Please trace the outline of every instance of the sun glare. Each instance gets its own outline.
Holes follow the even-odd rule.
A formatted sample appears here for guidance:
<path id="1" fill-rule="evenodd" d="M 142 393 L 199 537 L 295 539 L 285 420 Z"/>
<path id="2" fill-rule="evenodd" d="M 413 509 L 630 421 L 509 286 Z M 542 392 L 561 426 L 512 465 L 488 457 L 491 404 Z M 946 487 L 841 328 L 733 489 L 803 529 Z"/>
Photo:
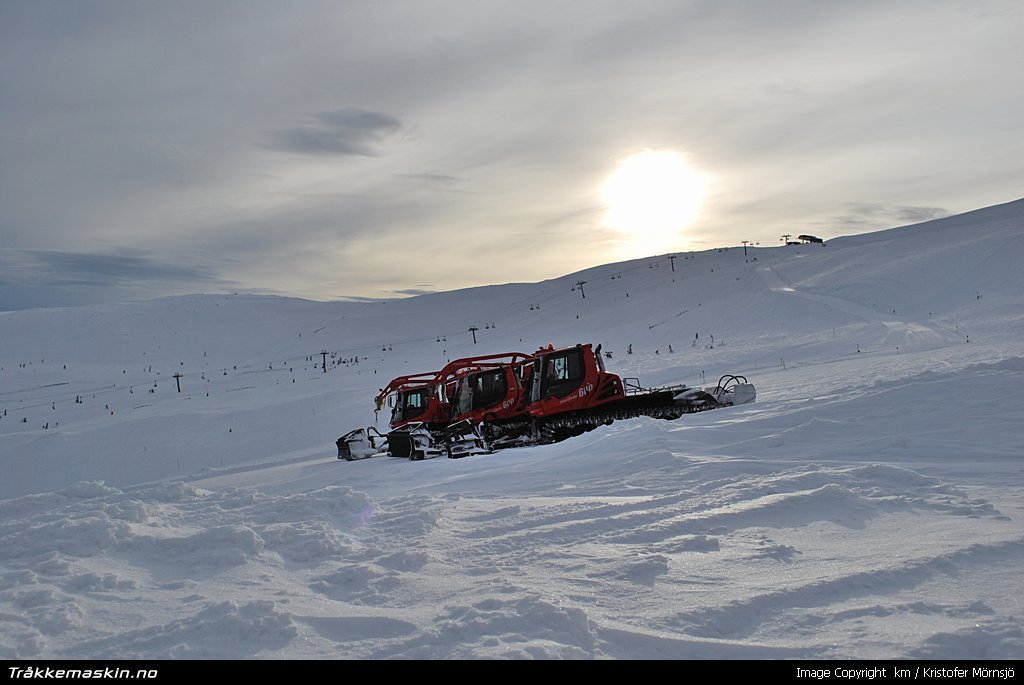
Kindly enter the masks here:
<path id="1" fill-rule="evenodd" d="M 644 150 L 618 161 L 616 168 L 602 184 L 601 193 L 607 209 L 603 225 L 622 234 L 632 253 L 639 250 L 646 254 L 656 253 L 679 245 L 682 240 L 682 232 L 698 215 L 707 183 L 706 177 L 691 166 L 683 155 L 669 151 Z"/>

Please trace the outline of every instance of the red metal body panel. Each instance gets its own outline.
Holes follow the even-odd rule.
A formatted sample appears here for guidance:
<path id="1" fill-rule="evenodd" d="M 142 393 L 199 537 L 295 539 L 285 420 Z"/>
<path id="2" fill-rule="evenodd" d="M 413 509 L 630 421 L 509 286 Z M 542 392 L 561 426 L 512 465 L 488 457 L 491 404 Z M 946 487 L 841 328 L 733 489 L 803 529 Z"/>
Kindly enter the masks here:
<path id="1" fill-rule="evenodd" d="M 462 377 L 458 391 L 453 401 L 453 411 L 452 422 L 467 420 L 475 424 L 482 422 L 489 423 L 504 421 L 524 416 L 526 412 L 527 396 L 520 375 L 526 361 L 522 360 L 515 363 L 505 363 L 470 372 Z"/>
<path id="2" fill-rule="evenodd" d="M 528 413 L 534 417 L 548 417 L 571 412 L 589 409 L 621 400 L 626 396 L 621 377 L 603 370 L 603 364 L 589 343 L 566 348 L 538 350 L 534 355 L 533 376 Z"/>
<path id="3" fill-rule="evenodd" d="M 530 359 L 528 355 L 517 352 L 471 357 L 455 360 L 446 365 L 441 371 L 403 376 L 393 379 L 376 397 L 378 409 L 382 407 L 388 396 L 392 394 L 396 396 L 395 407 L 390 422 L 391 429 L 396 429 L 414 422 L 423 422 L 434 428 L 443 428 L 459 417 L 453 417 L 452 401 L 455 397 L 461 379 L 469 374 L 491 370 L 514 369 Z"/>

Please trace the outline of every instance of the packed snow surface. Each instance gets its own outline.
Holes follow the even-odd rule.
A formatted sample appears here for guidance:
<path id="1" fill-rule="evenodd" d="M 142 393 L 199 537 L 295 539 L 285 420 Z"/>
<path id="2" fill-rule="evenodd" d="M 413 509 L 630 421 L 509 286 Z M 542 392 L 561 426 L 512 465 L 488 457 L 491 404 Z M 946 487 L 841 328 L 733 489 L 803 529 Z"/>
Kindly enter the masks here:
<path id="1" fill-rule="evenodd" d="M 494 286 L 392 301 L 322 303 L 257 296 L 189 296 L 140 303 L 2 313 L 0 319 L 0 652 L 2 658 L 1024 658 L 1024 235 L 1024 200 L 927 223 L 804 246 L 717 249 L 608 265 L 541 283 Z M 374 424 L 372 396 L 395 375 L 439 369 L 450 358 L 578 343 L 602 343 L 610 371 L 656 385 L 712 385 L 722 373 L 743 374 L 758 387 L 757 403 L 664 420 L 622 420 L 564 443 L 455 459 L 338 461 L 333 440 L 349 429 Z"/>

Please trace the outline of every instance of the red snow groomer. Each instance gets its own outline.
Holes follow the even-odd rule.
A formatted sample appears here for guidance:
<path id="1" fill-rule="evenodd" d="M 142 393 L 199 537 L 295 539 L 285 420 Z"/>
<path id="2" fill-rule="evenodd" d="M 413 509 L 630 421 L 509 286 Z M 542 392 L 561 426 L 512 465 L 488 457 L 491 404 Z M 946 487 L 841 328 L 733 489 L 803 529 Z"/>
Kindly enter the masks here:
<path id="1" fill-rule="evenodd" d="M 416 460 L 445 454 L 453 458 L 511 447 L 559 442 L 617 420 L 645 416 L 672 420 L 685 414 L 755 401 L 756 389 L 741 376 L 723 375 L 716 387 L 693 388 L 683 385 L 649 389 L 641 387 L 637 378 L 622 378 L 605 370 L 599 347 L 582 344 L 559 349 L 541 348 L 531 355 L 515 352 L 454 360 L 439 372 L 397 377 L 376 396 L 378 411 L 387 403 L 392 409 L 389 433 L 383 434 L 374 427 L 352 431 L 337 440 L 339 458 L 354 460 L 382 453 Z"/>
<path id="2" fill-rule="evenodd" d="M 388 455 L 418 459 L 450 453 L 452 447 L 449 426 L 453 423 L 506 419 L 519 409 L 521 386 L 513 374 L 530 356 L 520 353 L 505 353 L 460 359 L 450 362 L 441 371 L 403 376 L 393 379 L 375 398 L 377 412 L 387 406 L 391 406 L 390 431 L 384 435 L 374 426 L 349 432 L 337 440 L 339 458 L 353 460 L 373 456 L 386 448 Z"/>

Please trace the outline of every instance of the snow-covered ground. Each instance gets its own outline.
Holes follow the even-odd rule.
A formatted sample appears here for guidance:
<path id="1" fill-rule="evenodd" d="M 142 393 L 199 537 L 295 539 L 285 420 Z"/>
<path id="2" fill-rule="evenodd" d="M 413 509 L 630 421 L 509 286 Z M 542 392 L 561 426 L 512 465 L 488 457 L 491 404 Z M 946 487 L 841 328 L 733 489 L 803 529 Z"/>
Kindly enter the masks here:
<path id="1" fill-rule="evenodd" d="M 1024 654 L 1024 207 L 1023 200 L 925 224 L 798 247 L 714 250 L 608 265 L 546 282 L 487 287 L 397 301 L 322 303 L 254 296 L 190 296 L 143 303 L 0 313 L 0 658 L 441 658 L 445 657 L 754 658 L 1022 658 Z M 609 370 L 653 384 L 714 382 L 723 373 L 744 373 L 759 389 L 757 403 L 664 421 L 625 420 L 560 444 L 461 459 L 338 461 L 333 441 L 345 430 L 373 423 L 372 397 L 393 375 L 438 369 L 448 358 L 579 342 L 603 343 Z M 586 299 L 571 285 L 585 280 Z"/>

